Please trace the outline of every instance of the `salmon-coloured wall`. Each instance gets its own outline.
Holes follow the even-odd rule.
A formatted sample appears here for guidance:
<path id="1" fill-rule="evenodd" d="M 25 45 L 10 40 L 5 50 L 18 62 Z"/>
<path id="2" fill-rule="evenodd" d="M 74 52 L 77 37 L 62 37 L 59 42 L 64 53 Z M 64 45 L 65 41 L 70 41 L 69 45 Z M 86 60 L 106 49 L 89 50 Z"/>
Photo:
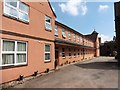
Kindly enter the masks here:
<path id="1" fill-rule="evenodd" d="M 74 47 L 66 46 L 56 45 L 57 48 L 58 46 L 59 52 L 58 56 L 59 55 L 58 61 L 59 59 L 59 65 L 63 65 L 62 64 L 64 65 L 68 60 L 68 64 L 70 61 L 70 63 L 74 61 L 80 61 L 82 59 L 81 54 L 79 58 L 78 53 L 78 49 L 81 50 L 81 48 Z M 66 49 L 65 50 L 65 57 L 66 58 L 62 57 L 62 48 Z M 69 55 L 69 47 L 71 50 L 71 58 Z M 76 49 L 76 57 L 74 57 L 74 49 Z"/>
<path id="2" fill-rule="evenodd" d="M 66 45 L 67 46 L 61 45 L 56 45 L 56 46 L 58 49 L 58 59 L 59 65 L 63 65 L 66 64 L 67 61 L 68 63 L 71 62 L 69 63 L 76 61 L 74 62 L 78 61 L 82 61 L 84 59 L 90 59 L 94 57 L 94 50 L 92 49 L 84 49 L 85 50 L 86 50 L 88 51 L 83 54 L 83 52 L 83 48 L 81 47 L 68 46 Z M 62 57 L 62 48 L 66 49 L 65 50 L 65 57 Z M 69 55 L 69 47 L 71 50 L 71 58 Z M 76 57 L 74 57 L 74 49 L 76 49 Z M 78 48 L 79 50 L 80 55 L 78 55 Z"/>
<path id="3" fill-rule="evenodd" d="M 18 33 L 25 34 L 33 36 L 38 36 L 36 37 L 44 38 L 52 40 L 54 40 L 54 29 L 55 21 L 55 17 L 52 11 L 49 6 L 48 2 L 43 2 L 45 3 L 41 4 L 38 2 L 30 2 L 26 3 L 29 5 L 29 24 L 27 24 L 20 22 L 16 20 L 11 19 L 3 16 L 2 19 L 3 19 L 2 22 L 3 26 L 2 24 L 2 29 L 8 31 L 10 31 Z M 49 31 L 45 30 L 45 17 L 46 15 L 51 17 L 52 19 L 52 31 Z M 16 27 L 17 25 L 17 29 Z"/>
<path id="4" fill-rule="evenodd" d="M 59 44 L 55 45 L 55 47 L 58 47 L 59 51 L 58 49 L 59 53 L 59 57 L 58 55 L 59 59 L 58 57 L 59 65 L 63 65 L 64 64 L 68 61 L 69 62 L 77 61 L 85 59 L 90 59 L 94 57 L 95 51 L 94 49 L 84 48 L 83 50 L 83 47 L 79 47 L 66 45 L 57 45 Z M 76 43 L 86 46 L 95 47 L 94 44 L 94 42 L 88 38 L 84 36 L 77 34 L 74 32 L 73 32 L 65 27 L 56 23 L 55 23 L 58 28 L 58 36 L 55 36 L 55 38 L 64 39 L 62 40 L 69 41 L 75 43 Z M 62 28 L 64 28 L 66 34 L 66 38 L 63 38 L 62 35 Z M 65 48 L 65 53 L 66 57 L 64 57 L 66 58 L 62 57 L 62 48 Z M 69 40 L 68 36 L 68 32 L 72 33 L 71 34 L 71 40 Z M 72 56 L 70 58 L 69 55 L 69 48 L 71 48 L 71 52 Z M 79 37 L 80 35 L 83 39 L 82 42 L 79 42 Z M 80 53 L 80 58 L 78 55 L 78 50 L 79 48 L 81 52 Z M 76 49 L 76 57 L 74 57 L 74 49 Z M 74 41 L 74 34 L 76 34 L 76 41 Z"/>
<path id="5" fill-rule="evenodd" d="M 55 36 L 55 38 L 63 39 L 66 40 L 71 41 L 75 43 L 77 43 L 83 45 L 83 42 L 84 42 L 85 47 L 86 46 L 89 46 L 94 47 L 94 42 L 88 38 L 83 36 L 71 31 L 63 26 L 60 25 L 56 23 L 55 23 L 57 27 L 58 25 L 58 36 Z M 65 30 L 66 36 L 66 38 L 63 38 L 62 35 L 62 28 L 66 29 Z M 83 39 L 85 41 L 79 42 L 79 36 L 83 38 Z M 69 40 L 68 35 L 69 31 L 71 34 L 71 40 Z M 76 41 L 74 41 L 74 33 L 76 36 Z"/>
<path id="6" fill-rule="evenodd" d="M 74 43 L 78 43 L 82 45 L 83 45 L 83 40 L 82 42 L 78 42 L 78 38 L 79 36 L 84 37 L 81 35 L 79 35 L 74 32 L 71 31 L 66 28 L 61 26 L 62 25 L 58 25 L 56 22 L 56 26 L 58 26 L 58 36 L 55 36 L 55 38 L 64 39 L 62 40 L 71 41 Z M 62 28 L 64 28 L 66 36 L 66 37 L 65 39 L 62 35 Z M 71 35 L 71 40 L 69 40 L 68 35 L 69 31 Z M 76 34 L 76 41 L 74 41 L 74 34 Z"/>
<path id="7" fill-rule="evenodd" d="M 0 82 L 1 83 L 10 81 L 18 78 L 20 74 L 21 75 L 28 76 L 33 74 L 35 71 L 44 72 L 48 67 L 51 71 L 51 69 L 54 69 L 54 56 L 55 58 L 54 53 L 55 53 L 54 50 L 54 43 L 52 42 L 50 42 L 38 40 L 31 39 L 18 37 L 14 36 L 6 35 L 3 34 L 1 38 L 5 38 L 9 40 L 9 39 L 14 40 L 26 41 L 28 42 L 27 45 L 28 49 L 27 58 L 28 62 L 26 63 L 29 65 L 17 67 L 5 69 L 2 69 L 2 82 Z M 45 63 L 44 60 L 44 48 L 45 50 L 44 45 L 46 44 L 50 44 L 51 46 L 51 62 L 49 62 Z"/>
<path id="8" fill-rule="evenodd" d="M 54 33 L 55 17 L 48 3 L 49 2 L 44 2 L 40 4 L 39 2 L 31 2 L 33 3 L 28 2 L 25 4 L 29 5 L 29 24 L 26 24 L 22 22 L 20 22 L 4 16 L 2 11 L 2 28 L 0 29 L 7 31 L 18 33 L 20 34 L 33 36 L 49 40 L 53 40 L 53 41 L 50 42 L 45 40 L 40 40 L 28 38 L 25 38 L 17 36 L 10 35 L 0 34 L 0 38 L 11 40 L 15 40 L 24 41 L 28 42 L 28 46 L 27 61 L 28 59 L 27 65 L 23 66 L 11 67 L 13 68 L 9 67 L 6 69 L 4 69 L 0 70 L 1 73 L 2 71 L 2 76 L 0 74 L 0 77 L 2 77 L 2 82 L 1 80 L 0 83 L 4 83 L 9 81 L 17 79 L 19 76 L 20 75 L 28 76 L 33 74 L 36 71 L 40 72 L 38 73 L 44 72 L 48 67 L 50 70 L 54 69 L 55 52 L 54 52 Z M 49 44 L 51 44 L 51 62 L 44 63 L 44 46 L 46 43 Z M 52 19 L 52 31 L 49 31 L 45 30 L 45 15 L 50 16 Z M 3 7 L 1 2 L 0 5 L 0 13 L 3 9 Z"/>

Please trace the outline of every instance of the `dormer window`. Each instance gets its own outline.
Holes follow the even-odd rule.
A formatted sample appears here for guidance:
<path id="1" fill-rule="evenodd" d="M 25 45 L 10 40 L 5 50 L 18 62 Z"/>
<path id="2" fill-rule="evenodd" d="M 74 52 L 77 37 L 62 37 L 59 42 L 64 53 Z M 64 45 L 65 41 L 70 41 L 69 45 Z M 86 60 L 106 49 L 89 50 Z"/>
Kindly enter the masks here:
<path id="1" fill-rule="evenodd" d="M 46 16 L 45 17 L 45 28 L 48 30 L 52 30 L 51 19 L 50 17 Z"/>
<path id="2" fill-rule="evenodd" d="M 65 30 L 63 28 L 62 30 L 62 35 L 65 39 L 66 37 Z"/>

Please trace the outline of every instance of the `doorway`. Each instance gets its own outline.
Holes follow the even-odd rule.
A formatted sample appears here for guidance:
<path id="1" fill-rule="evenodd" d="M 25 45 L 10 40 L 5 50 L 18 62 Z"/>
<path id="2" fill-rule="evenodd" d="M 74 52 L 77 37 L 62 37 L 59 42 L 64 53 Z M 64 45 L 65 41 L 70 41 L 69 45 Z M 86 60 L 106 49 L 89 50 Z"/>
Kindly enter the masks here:
<path id="1" fill-rule="evenodd" d="M 59 63 L 59 56 L 58 52 L 59 54 L 58 47 L 56 47 L 55 50 L 55 70 L 58 65 Z"/>

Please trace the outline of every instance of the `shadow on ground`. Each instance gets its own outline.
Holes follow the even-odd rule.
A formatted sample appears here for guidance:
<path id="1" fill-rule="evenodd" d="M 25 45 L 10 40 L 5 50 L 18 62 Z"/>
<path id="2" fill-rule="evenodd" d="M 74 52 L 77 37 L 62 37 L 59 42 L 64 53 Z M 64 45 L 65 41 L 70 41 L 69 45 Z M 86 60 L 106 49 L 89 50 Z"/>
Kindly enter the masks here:
<path id="1" fill-rule="evenodd" d="M 118 62 L 115 60 L 111 61 L 105 61 L 95 62 L 85 63 L 81 63 L 77 64 L 79 63 L 73 65 L 83 68 L 92 69 L 98 69 L 111 70 L 116 70 L 120 69 L 119 67 L 118 69 Z"/>

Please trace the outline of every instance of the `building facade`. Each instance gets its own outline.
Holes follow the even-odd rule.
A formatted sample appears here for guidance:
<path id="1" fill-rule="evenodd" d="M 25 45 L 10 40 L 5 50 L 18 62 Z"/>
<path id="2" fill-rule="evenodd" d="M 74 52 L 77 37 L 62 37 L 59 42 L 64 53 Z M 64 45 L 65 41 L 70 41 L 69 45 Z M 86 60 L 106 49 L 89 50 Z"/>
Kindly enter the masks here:
<path id="1" fill-rule="evenodd" d="M 114 3 L 115 15 L 115 28 L 116 34 L 116 38 L 117 52 L 117 56 L 118 62 L 120 62 L 120 2 L 116 2 Z M 117 63 L 119 64 L 120 64 L 120 63 Z"/>
<path id="2" fill-rule="evenodd" d="M 116 53 L 117 49 L 115 41 L 107 41 L 105 42 L 100 44 L 100 56 L 115 56 L 115 51 Z"/>
<path id="3" fill-rule="evenodd" d="M 35 72 L 41 73 L 46 71 L 47 70 L 52 70 L 56 68 L 56 66 L 63 65 L 69 63 L 92 58 L 98 56 L 99 56 L 99 46 L 98 33 L 94 32 L 90 35 L 82 35 L 82 34 L 63 24 L 57 21 L 55 21 L 56 16 L 52 9 L 50 4 L 47 0 L 44 2 L 24 2 L 21 0 L 14 0 L 14 2 L 9 2 L 8 0 L 4 0 L 4 2 L 0 2 L 0 32 L 0 66 L 1 68 L 0 73 L 1 71 L 0 77 L 2 77 L 2 79 L 0 83 L 5 83 L 10 81 L 15 80 L 21 76 L 21 75 L 25 77 L 32 75 Z M 95 34 L 94 41 L 93 38 L 92 38 Z"/>

